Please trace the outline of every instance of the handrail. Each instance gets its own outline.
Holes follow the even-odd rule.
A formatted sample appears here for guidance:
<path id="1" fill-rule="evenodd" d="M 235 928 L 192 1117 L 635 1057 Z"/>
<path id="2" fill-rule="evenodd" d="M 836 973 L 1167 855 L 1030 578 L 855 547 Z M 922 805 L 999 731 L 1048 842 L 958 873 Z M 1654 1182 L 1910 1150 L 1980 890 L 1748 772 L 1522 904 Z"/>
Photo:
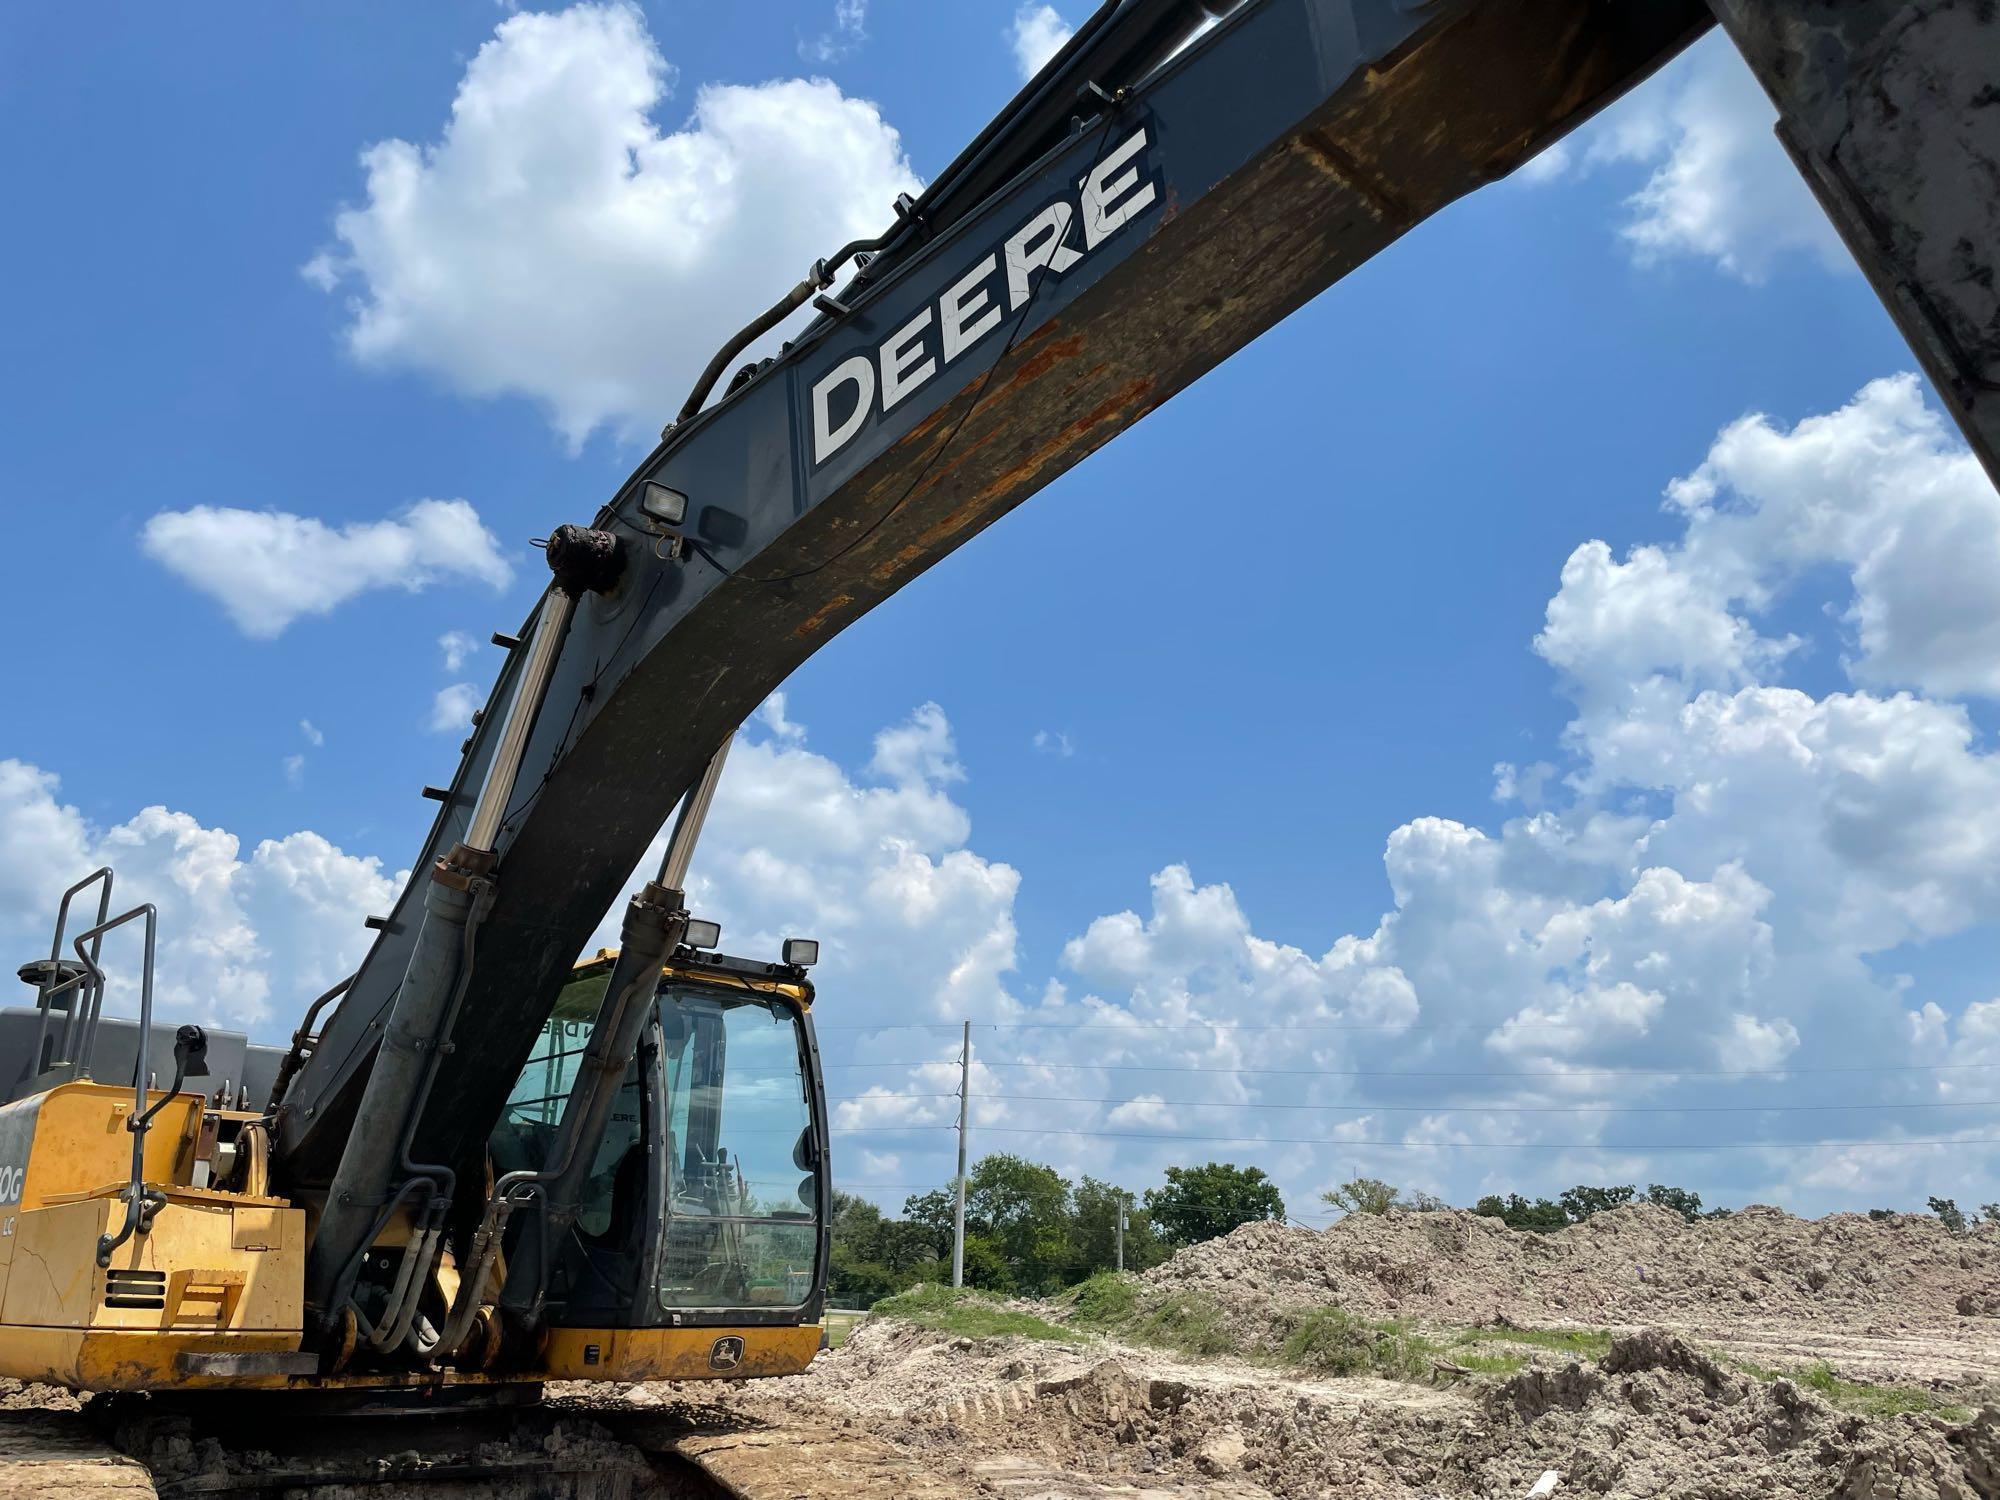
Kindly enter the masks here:
<path id="1" fill-rule="evenodd" d="M 40 1014 L 32 1055 L 35 1075 L 46 1071 L 43 1054 L 55 998 L 67 991 L 79 989 L 87 976 L 81 973 L 58 983 L 62 942 L 72 899 L 95 882 L 102 881 L 103 888 L 99 895 L 97 920 L 100 939 L 91 952 L 93 960 L 101 948 L 102 925 L 107 917 L 115 877 L 111 867 L 105 866 L 96 870 L 68 888 L 61 897 L 48 964 L 48 969 L 38 990 L 37 1003 Z M 76 1077 L 80 1059 L 72 1053 L 78 1017 L 77 1001 L 73 998 L 63 1032 L 61 1062 L 70 1065 L 72 1078 Z"/>
<path id="2" fill-rule="evenodd" d="M 133 1077 L 133 1111 L 125 1126 L 132 1135 L 130 1177 L 125 1191 L 126 1215 L 119 1232 L 100 1235 L 95 1258 L 99 1266 L 108 1266 L 112 1253 L 136 1233 L 146 1233 L 153 1217 L 166 1202 L 165 1193 L 148 1187 L 144 1180 L 144 1142 L 157 1108 L 148 1109 L 150 1051 L 157 913 L 152 903 L 142 904 L 108 921 L 103 921 L 77 936 L 72 947 L 87 971 L 84 984 L 92 1012 L 84 1034 L 87 1046 L 94 1042 L 97 1017 L 102 1004 L 106 976 L 96 961 L 104 934 L 142 917 L 145 928 L 138 1038 Z M 85 953 L 86 941 L 92 943 L 91 952 Z"/>
<path id="3" fill-rule="evenodd" d="M 312 1001 L 294 1032 L 289 1049 L 276 1072 L 265 1106 L 265 1114 L 271 1117 L 279 1107 L 287 1089 L 317 1039 L 312 1030 L 322 1010 L 331 1002 L 347 992 L 357 975 L 350 974 Z"/>

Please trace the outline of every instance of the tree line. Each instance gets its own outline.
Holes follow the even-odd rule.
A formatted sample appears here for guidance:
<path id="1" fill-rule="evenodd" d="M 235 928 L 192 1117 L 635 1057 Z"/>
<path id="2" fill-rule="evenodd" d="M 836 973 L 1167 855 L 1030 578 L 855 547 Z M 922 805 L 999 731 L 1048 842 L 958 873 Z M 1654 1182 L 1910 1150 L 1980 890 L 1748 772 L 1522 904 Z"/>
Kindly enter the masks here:
<path id="1" fill-rule="evenodd" d="M 1679 1215 L 1687 1222 L 1728 1217 L 1733 1210 L 1718 1207 L 1704 1212 L 1699 1194 L 1674 1186 L 1650 1184 L 1642 1196 L 1635 1185 L 1611 1186 L 1577 1186 L 1562 1193 L 1558 1199 L 1538 1198 L 1531 1201 L 1519 1194 L 1488 1195 L 1475 1202 L 1473 1213 L 1498 1219 L 1512 1228 L 1533 1232 L 1548 1232 L 1582 1223 L 1593 1215 L 1637 1202 L 1647 1203 Z"/>
<path id="2" fill-rule="evenodd" d="M 1087 1175 L 1073 1183 L 1052 1167 L 1005 1153 L 978 1160 L 966 1176 L 965 1283 L 991 1292 L 1048 1295 L 1116 1264 L 1118 1207 L 1126 1206 L 1123 1261 L 1127 1270 L 1148 1270 L 1179 1248 L 1230 1232 L 1247 1221 L 1285 1219 L 1285 1207 L 1277 1186 L 1259 1168 L 1220 1163 L 1166 1168 L 1164 1184 L 1136 1195 Z M 836 1304 L 865 1305 L 921 1282 L 949 1283 L 955 1194 L 948 1185 L 906 1198 L 900 1219 L 859 1196 L 836 1192 L 832 1203 L 830 1293 Z"/>
<path id="3" fill-rule="evenodd" d="M 1508 1227 L 1531 1232 L 1549 1232 L 1583 1222 L 1595 1214 L 1640 1201 L 1679 1214 L 1686 1222 L 1726 1217 L 1733 1211 L 1723 1208 L 1703 1212 L 1699 1194 L 1677 1187 L 1652 1183 L 1642 1196 L 1636 1186 L 1575 1186 L 1554 1199 L 1536 1198 L 1531 1200 L 1516 1193 L 1483 1196 L 1473 1205 L 1472 1213 L 1502 1220 Z M 1444 1200 L 1424 1191 L 1405 1192 L 1380 1179 L 1358 1177 L 1321 1195 L 1322 1201 L 1346 1215 L 1385 1214 L 1393 1210 L 1416 1212 L 1442 1211 L 1451 1207 Z"/>

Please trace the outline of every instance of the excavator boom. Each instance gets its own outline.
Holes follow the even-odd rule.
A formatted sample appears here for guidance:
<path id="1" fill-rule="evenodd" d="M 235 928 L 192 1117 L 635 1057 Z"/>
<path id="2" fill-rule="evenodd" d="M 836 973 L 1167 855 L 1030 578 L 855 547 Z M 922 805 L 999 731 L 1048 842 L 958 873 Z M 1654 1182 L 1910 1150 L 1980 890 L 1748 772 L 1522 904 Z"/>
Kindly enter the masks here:
<path id="1" fill-rule="evenodd" d="M 1712 23 L 1701 1 L 1249 0 L 1173 56 L 1204 17 L 1188 0 L 1125 0 L 1105 8 L 977 146 L 903 213 L 874 260 L 821 301 L 822 317 L 713 405 L 678 422 L 595 520 L 623 557 L 615 584 L 578 600 L 498 830 L 496 885 L 460 1010 L 480 1022 L 440 1064 L 411 1150 L 422 1159 L 458 1161 L 474 1153 L 572 958 L 710 753 L 787 674 L 861 615 L 1300 305 L 1459 196 L 1499 177 L 1649 74 Z M 410 884 L 283 1105 L 276 1148 L 283 1181 L 328 1182 L 353 1129 L 360 1092 L 416 943 L 430 871 L 463 838 L 522 667 L 518 650 L 496 689 Z M 1230 496 L 1228 524 L 1254 525 L 1256 497 Z"/>

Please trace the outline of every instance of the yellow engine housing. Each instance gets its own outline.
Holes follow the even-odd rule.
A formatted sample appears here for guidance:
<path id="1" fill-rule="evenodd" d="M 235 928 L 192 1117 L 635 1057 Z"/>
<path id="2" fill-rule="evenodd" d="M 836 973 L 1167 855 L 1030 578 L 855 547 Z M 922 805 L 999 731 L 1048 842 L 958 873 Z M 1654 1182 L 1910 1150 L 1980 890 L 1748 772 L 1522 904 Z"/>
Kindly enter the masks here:
<path id="1" fill-rule="evenodd" d="M 88 1082 L 71 1082 L 0 1108 L 0 1216 L 0 1374 L 81 1389 L 150 1389 L 189 1383 L 175 1368 L 181 1352 L 236 1353 L 297 1350 L 301 1341 L 305 1215 L 280 1200 L 197 1189 L 191 1185 L 204 1104 L 196 1094 L 175 1095 L 164 1104 L 145 1137 L 145 1177 L 169 1197 L 149 1232 L 126 1241 L 105 1268 L 96 1265 L 97 1240 L 123 1223 L 130 1155 L 131 1092 Z"/>

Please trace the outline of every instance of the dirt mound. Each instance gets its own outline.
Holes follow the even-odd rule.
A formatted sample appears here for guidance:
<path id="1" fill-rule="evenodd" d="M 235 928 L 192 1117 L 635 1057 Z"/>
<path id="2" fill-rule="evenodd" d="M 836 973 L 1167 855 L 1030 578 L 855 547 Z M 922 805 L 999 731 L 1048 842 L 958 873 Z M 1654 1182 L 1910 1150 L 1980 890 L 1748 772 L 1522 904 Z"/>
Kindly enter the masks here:
<path id="1" fill-rule="evenodd" d="M 1709 1500 L 1987 1500 L 2000 1492 L 2000 1413 L 1961 1423 L 1913 1414 L 1878 1420 L 1844 1414 L 1792 1381 L 1767 1382 L 1734 1373 L 1674 1334 L 1651 1329 L 1617 1338 L 1601 1362 L 1535 1366 L 1501 1382 L 1435 1389 L 1371 1380 L 1289 1379 L 1233 1360 L 1186 1361 L 1111 1343 L 1067 1347 L 1018 1339 L 961 1339 L 877 1318 L 859 1329 L 850 1344 L 770 1396 L 786 1411 L 808 1404 L 891 1438 L 925 1463 L 953 1468 L 969 1493 L 1007 1493 L 1033 1476 L 1036 1493 L 1304 1499 L 1335 1493 L 1358 1500 L 1452 1500 L 1523 1495 L 1545 1469 L 1562 1475 L 1562 1493 L 1626 1500 L 1690 1494 Z"/>
<path id="2" fill-rule="evenodd" d="M 1956 1236 L 1929 1218 L 1838 1215 L 1811 1222 L 1763 1206 L 1695 1224 L 1648 1204 L 1599 1214 L 1582 1224 L 1545 1235 L 1512 1231 L 1496 1220 L 1458 1211 L 1352 1216 L 1322 1232 L 1268 1223 L 1253 1224 L 1183 1252 L 1147 1275 L 1156 1288 L 1206 1293 L 1239 1317 L 1270 1322 L 1275 1304 L 1333 1303 L 1359 1314 L 1462 1324 L 1574 1322 L 1619 1325 L 1752 1316 L 1851 1328 L 1955 1324 L 2000 1304 L 2000 1231 L 1990 1227 Z"/>
<path id="3" fill-rule="evenodd" d="M 1560 1470 L 1566 1489 L 1611 1496 L 1696 1495 L 1722 1500 L 1782 1497 L 1823 1500 L 1977 1500 L 1994 1495 L 1996 1412 L 1961 1425 L 1917 1414 L 1876 1421 L 1843 1414 L 1789 1380 L 1765 1382 L 1733 1374 L 1671 1334 L 1648 1331 L 1618 1339 L 1598 1365 L 1527 1370 L 1487 1390 L 1480 1405 L 1494 1428 L 1494 1455 L 1473 1460 L 1474 1476 L 1502 1493 L 1540 1464 Z"/>

